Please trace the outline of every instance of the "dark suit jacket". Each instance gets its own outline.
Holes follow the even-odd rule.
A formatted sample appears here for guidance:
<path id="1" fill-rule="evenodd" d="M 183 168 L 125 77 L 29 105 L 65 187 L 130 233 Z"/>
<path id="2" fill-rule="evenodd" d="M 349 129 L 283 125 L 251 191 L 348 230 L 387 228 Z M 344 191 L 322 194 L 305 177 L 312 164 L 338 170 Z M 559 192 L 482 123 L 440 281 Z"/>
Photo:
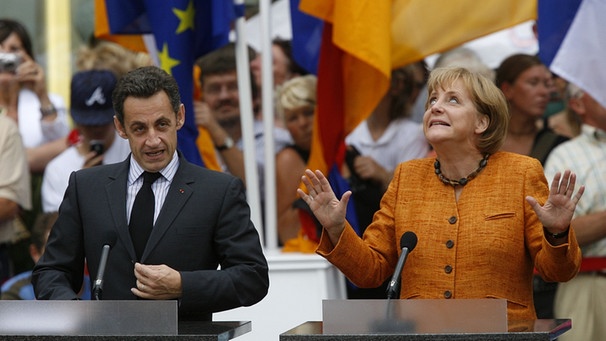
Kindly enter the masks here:
<path id="1" fill-rule="evenodd" d="M 212 313 L 259 302 L 266 295 L 269 284 L 267 263 L 262 251 L 258 234 L 250 219 L 250 210 L 245 197 L 241 180 L 230 175 L 205 169 L 189 163 L 180 154 L 180 164 L 142 256 L 141 264 L 165 264 L 181 273 L 183 294 L 179 304 L 179 319 L 211 320 Z M 126 213 L 126 196 L 130 156 L 124 162 L 77 171 L 71 174 L 68 187 L 59 211 L 59 217 L 50 234 L 44 254 L 35 267 L 32 280 L 37 299 L 75 300 L 81 285 L 86 262 L 93 282 L 98 270 L 103 245 L 114 240 L 105 271 L 103 290 L 103 300 L 133 300 L 138 298 L 129 290 L 135 286 L 134 266 L 135 251 L 130 237 Z"/>

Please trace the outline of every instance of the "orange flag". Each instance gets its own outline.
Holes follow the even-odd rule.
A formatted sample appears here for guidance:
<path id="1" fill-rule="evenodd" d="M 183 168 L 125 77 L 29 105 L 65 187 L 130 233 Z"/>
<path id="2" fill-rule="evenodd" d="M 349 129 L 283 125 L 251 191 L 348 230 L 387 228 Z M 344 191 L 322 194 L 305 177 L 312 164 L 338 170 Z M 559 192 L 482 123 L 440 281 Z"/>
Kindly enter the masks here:
<path id="1" fill-rule="evenodd" d="M 536 0 L 496 0 L 492 1 L 460 0 L 448 2 L 441 0 L 394 0 L 390 1 L 364 0 L 301 0 L 299 7 L 301 11 L 324 20 L 324 30 L 318 68 L 318 102 L 309 167 L 327 172 L 334 164 L 341 162 L 344 137 L 369 115 L 389 87 L 391 69 L 420 60 L 432 54 L 448 50 L 471 40 L 532 19 L 536 18 L 537 5 Z"/>

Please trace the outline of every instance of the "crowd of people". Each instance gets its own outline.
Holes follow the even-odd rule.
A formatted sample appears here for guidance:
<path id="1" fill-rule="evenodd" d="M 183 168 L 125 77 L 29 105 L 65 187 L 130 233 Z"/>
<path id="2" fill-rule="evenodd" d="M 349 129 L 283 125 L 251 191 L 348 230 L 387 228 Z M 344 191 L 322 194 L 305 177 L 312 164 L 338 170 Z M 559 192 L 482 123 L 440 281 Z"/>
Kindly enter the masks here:
<path id="1" fill-rule="evenodd" d="M 431 69 L 422 61 L 393 69 L 390 88 L 366 119 L 345 138 L 346 156 L 340 171 L 352 190 L 337 199 L 324 173 L 306 169 L 311 150 L 316 104 L 317 79 L 294 62 L 290 42 L 277 38 L 272 45 L 273 92 L 275 101 L 275 127 L 272 134 L 264 134 L 261 105 L 260 55 L 251 50 L 251 88 L 253 96 L 255 149 L 259 174 L 263 174 L 266 157 L 276 157 L 278 244 L 288 251 L 317 252 L 334 264 L 349 278 L 348 298 L 386 298 L 385 281 L 391 276 L 398 258 L 400 235 L 409 230 L 418 234 L 418 246 L 406 265 L 407 282 L 400 292 L 400 298 L 505 298 L 509 320 L 572 317 L 576 327 L 560 339 L 606 339 L 606 328 L 598 321 L 605 309 L 606 265 L 606 207 L 603 168 L 606 162 L 606 110 L 583 89 L 551 73 L 536 55 L 521 54 L 507 55 L 496 69 L 488 68 L 473 51 L 460 47 L 443 53 Z M 48 92 L 44 68 L 35 61 L 28 30 L 16 20 L 0 19 L 0 53 L 19 58 L 15 70 L 0 70 L 0 165 L 0 188 L 0 277 L 3 299 L 90 297 L 90 291 L 74 292 L 87 278 L 88 265 L 83 259 L 98 260 L 101 240 L 93 242 L 85 238 L 112 206 L 84 218 L 81 210 L 104 200 L 80 197 L 78 191 L 104 191 L 102 187 L 78 183 L 96 177 L 122 179 L 129 189 L 112 192 L 127 202 L 117 210 L 125 216 L 113 221 L 128 232 L 117 239 L 140 238 L 128 233 L 129 218 L 136 215 L 139 188 L 144 188 L 143 172 L 162 174 L 151 186 L 156 195 L 153 221 L 168 226 L 164 205 L 190 210 L 182 214 L 184 234 L 162 237 L 148 231 L 143 243 L 158 243 L 159 250 L 138 250 L 136 255 L 123 245 L 118 248 L 122 258 L 134 260 L 134 270 L 115 265 L 115 273 L 123 277 L 107 294 L 116 298 L 182 298 L 182 317 L 208 317 L 207 313 L 258 302 L 267 292 L 267 267 L 243 194 L 248 184 L 245 174 L 240 105 L 234 43 L 201 57 L 192 71 L 200 88 L 192 108 L 198 128 L 208 136 L 202 157 L 227 177 L 195 171 L 178 152 L 174 138 L 185 119 L 170 78 L 151 65 L 151 59 L 106 41 L 94 41 L 79 51 L 68 101 Z M 218 205 L 205 213 L 181 202 L 176 207 L 171 201 L 191 188 L 211 192 Z M 198 260 L 161 255 L 175 243 L 186 249 L 193 239 L 210 246 Z M 234 284 L 234 277 L 201 279 L 220 264 L 226 272 L 250 278 L 250 282 Z M 211 221 L 218 236 L 211 237 L 184 230 Z M 345 219 L 345 209 L 351 198 L 360 228 L 356 232 Z M 266 136 L 273 136 L 276 155 L 265 155 Z M 17 245 L 26 245 L 31 257 L 19 258 Z M 182 188 L 172 188 L 182 171 L 193 179 L 179 179 Z M 413 111 L 418 100 L 426 101 L 422 114 Z M 152 280 L 162 275 L 167 278 L 162 289 Z M 162 267 L 147 266 L 143 261 L 166 262 Z M 136 88 L 135 81 L 148 81 L 149 88 Z M 216 239 L 235 234 L 237 243 Z M 132 103 L 155 113 L 148 117 Z M 43 253 L 49 232 L 48 257 Z M 214 288 L 202 290 L 198 280 Z M 33 277 L 34 287 L 23 285 Z M 230 283 L 234 292 L 220 286 Z M 200 307 L 213 296 L 210 306 Z M 217 299 L 234 296 L 222 303 Z"/>

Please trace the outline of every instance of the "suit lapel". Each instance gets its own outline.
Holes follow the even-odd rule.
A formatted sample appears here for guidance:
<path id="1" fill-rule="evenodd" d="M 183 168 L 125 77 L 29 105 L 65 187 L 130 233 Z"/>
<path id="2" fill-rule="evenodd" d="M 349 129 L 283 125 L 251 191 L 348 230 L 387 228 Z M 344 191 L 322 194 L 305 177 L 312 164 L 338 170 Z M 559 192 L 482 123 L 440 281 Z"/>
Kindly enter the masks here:
<path id="1" fill-rule="evenodd" d="M 129 232 L 126 210 L 127 184 L 127 179 L 130 165 L 130 156 L 117 168 L 115 173 L 108 176 L 111 181 L 106 186 L 106 193 L 110 207 L 110 212 L 118 235 L 126 249 L 127 249 L 131 259 L 136 259 L 135 252 Z"/>
<path id="2" fill-rule="evenodd" d="M 175 219 L 181 211 L 186 202 L 193 193 L 193 188 L 189 185 L 194 182 L 192 174 L 189 170 L 191 167 L 183 157 L 180 157 L 180 165 L 174 177 L 159 215 L 154 226 L 143 254 L 140 260 L 144 261 L 150 253 L 160 241 Z"/>

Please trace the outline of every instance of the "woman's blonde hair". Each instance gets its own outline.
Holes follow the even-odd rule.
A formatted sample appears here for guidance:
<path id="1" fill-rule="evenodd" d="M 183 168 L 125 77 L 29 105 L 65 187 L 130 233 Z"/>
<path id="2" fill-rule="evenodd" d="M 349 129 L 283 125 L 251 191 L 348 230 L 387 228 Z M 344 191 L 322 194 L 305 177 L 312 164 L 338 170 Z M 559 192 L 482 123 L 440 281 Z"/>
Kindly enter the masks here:
<path id="1" fill-rule="evenodd" d="M 76 66 L 78 70 L 91 70 L 106 69 L 111 71 L 119 78 L 130 71 L 143 66 L 148 66 L 153 64 L 151 57 L 148 54 L 135 52 L 110 41 L 98 41 L 93 47 L 87 46 L 81 47 L 78 52 Z"/>
<path id="2" fill-rule="evenodd" d="M 509 121 L 509 114 L 507 101 L 499 88 L 495 85 L 493 81 L 481 74 L 461 67 L 446 67 L 434 69 L 430 74 L 428 82 L 428 93 L 430 94 L 438 89 L 443 89 L 452 84 L 456 81 L 460 80 L 470 95 L 476 109 L 478 113 L 487 116 L 489 120 L 489 124 L 487 128 L 480 137 L 477 148 L 483 154 L 492 154 L 498 151 L 504 142 L 507 132 Z M 426 105 L 426 109 L 429 107 L 429 97 Z"/>
<path id="3" fill-rule="evenodd" d="M 316 94 L 317 78 L 313 75 L 307 75 L 295 77 L 285 82 L 282 86 L 277 89 L 277 94 L 276 109 L 280 118 L 284 120 L 284 110 L 291 110 L 305 106 L 316 106 Z"/>

